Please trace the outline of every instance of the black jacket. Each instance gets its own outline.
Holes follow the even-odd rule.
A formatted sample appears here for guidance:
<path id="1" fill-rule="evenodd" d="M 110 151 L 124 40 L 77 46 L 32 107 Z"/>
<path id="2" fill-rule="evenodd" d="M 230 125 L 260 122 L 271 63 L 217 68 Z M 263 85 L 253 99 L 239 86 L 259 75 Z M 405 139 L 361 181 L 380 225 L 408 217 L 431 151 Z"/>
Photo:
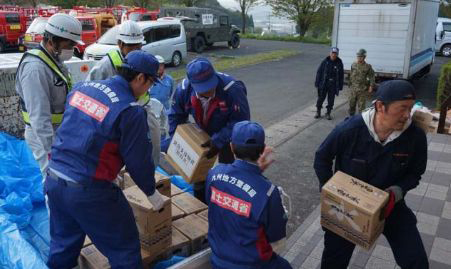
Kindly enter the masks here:
<path id="1" fill-rule="evenodd" d="M 322 62 L 317 71 L 316 79 L 315 83 L 315 87 L 319 89 L 324 89 L 326 86 L 327 79 L 329 79 L 328 74 L 333 74 L 332 80 L 334 78 L 335 86 L 335 93 L 338 97 L 339 91 L 343 90 L 343 83 L 344 75 L 343 64 L 341 59 L 337 57 L 336 61 L 332 61 L 328 55 Z M 328 70 L 332 68 L 332 70 Z"/>

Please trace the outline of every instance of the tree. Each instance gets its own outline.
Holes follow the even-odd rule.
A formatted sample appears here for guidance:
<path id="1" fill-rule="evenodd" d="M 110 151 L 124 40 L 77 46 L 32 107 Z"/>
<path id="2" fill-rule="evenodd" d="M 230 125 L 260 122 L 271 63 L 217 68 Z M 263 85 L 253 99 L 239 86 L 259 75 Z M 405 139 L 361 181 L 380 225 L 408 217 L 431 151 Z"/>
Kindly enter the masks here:
<path id="1" fill-rule="evenodd" d="M 451 18 L 451 5 L 446 1 L 442 1 L 439 8 L 439 17 Z"/>
<path id="2" fill-rule="evenodd" d="M 279 16 L 285 16 L 297 24 L 299 28 L 300 37 L 303 37 L 318 15 L 318 11 L 326 6 L 331 5 L 331 1 L 327 0 L 265 0 L 266 2 L 273 10 L 274 15 Z"/>
<path id="3" fill-rule="evenodd" d="M 240 8 L 242 23 L 242 31 L 243 35 L 245 33 L 246 25 L 246 17 L 248 13 L 248 12 L 251 8 L 256 6 L 258 5 L 260 0 L 234 0 L 239 4 Z"/>
<path id="4" fill-rule="evenodd" d="M 116 5 L 116 0 L 105 0 L 103 1 L 105 6 L 108 7 L 112 7 Z"/>

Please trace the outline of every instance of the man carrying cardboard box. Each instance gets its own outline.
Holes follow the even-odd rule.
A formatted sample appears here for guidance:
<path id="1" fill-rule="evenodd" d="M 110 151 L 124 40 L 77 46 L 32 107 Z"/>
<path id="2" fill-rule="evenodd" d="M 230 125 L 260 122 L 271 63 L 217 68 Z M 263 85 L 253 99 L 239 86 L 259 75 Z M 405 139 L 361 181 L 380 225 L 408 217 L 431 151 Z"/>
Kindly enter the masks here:
<path id="1" fill-rule="evenodd" d="M 136 103 L 136 98 L 146 92 L 150 86 L 157 78 L 158 62 L 155 57 L 143 51 L 133 51 L 128 54 L 117 75 L 107 80 L 80 83 L 69 95 L 63 120 L 56 134 L 56 138 L 52 147 L 50 164 L 45 183 L 45 192 L 48 196 L 48 204 L 50 211 L 50 233 L 51 237 L 49 258 L 47 264 L 50 269 L 71 268 L 77 265 L 77 260 L 87 234 L 99 251 L 108 258 L 111 268 L 142 268 L 139 237 L 132 210 L 123 193 L 113 182 L 124 164 L 134 181 L 145 194 L 155 209 L 160 210 L 164 203 L 164 199 L 155 188 L 155 169 L 151 154 L 153 145 L 149 142 L 149 131 L 146 121 L 146 111 Z"/>
<path id="2" fill-rule="evenodd" d="M 210 136 L 211 140 L 202 145 L 210 148 L 207 154 L 207 158 L 211 159 L 219 153 L 218 159 L 219 163 L 232 163 L 234 158 L 229 145 L 233 127 L 236 122 L 250 119 L 250 112 L 247 97 L 247 91 L 243 82 L 239 81 L 228 75 L 216 72 L 210 62 L 205 58 L 196 58 L 187 65 L 187 76 L 177 87 L 172 106 L 169 113 L 169 136 L 173 136 L 178 125 L 187 123 L 190 114 L 195 120 L 196 124 Z M 195 196 L 199 199 L 203 201 L 204 197 L 205 184 L 203 182 L 195 184 Z"/>
<path id="3" fill-rule="evenodd" d="M 288 262 L 273 251 L 273 245 L 282 240 L 286 237 L 286 231 L 287 215 L 282 204 L 281 195 L 278 188 L 262 175 L 263 166 L 260 161 L 264 158 L 265 142 L 265 136 L 263 128 L 257 123 L 248 121 L 243 121 L 235 124 L 231 139 L 231 148 L 237 160 L 230 164 L 221 164 L 212 169 L 207 176 L 206 200 L 209 204 L 208 218 L 209 224 L 208 240 L 212 250 L 211 261 L 214 269 L 285 269 L 292 268 Z"/>
<path id="4" fill-rule="evenodd" d="M 410 113 L 415 101 L 415 95 L 414 88 L 409 82 L 401 80 L 395 80 L 382 83 L 377 92 L 377 97 L 373 107 L 361 114 L 348 118 L 334 129 L 320 146 L 316 153 L 314 167 L 321 187 L 333 176 L 332 164 L 335 158 L 335 171 L 341 171 L 388 192 L 390 197 L 385 209 L 385 227 L 383 232 L 392 248 L 396 262 L 402 268 L 428 268 L 428 259 L 418 230 L 416 226 L 416 218 L 403 199 L 407 192 L 417 186 L 426 168 L 427 156 L 427 142 L 425 132 L 411 123 Z M 323 254 L 321 268 L 347 268 L 354 249 L 355 245 L 330 231 L 325 229 Z"/>

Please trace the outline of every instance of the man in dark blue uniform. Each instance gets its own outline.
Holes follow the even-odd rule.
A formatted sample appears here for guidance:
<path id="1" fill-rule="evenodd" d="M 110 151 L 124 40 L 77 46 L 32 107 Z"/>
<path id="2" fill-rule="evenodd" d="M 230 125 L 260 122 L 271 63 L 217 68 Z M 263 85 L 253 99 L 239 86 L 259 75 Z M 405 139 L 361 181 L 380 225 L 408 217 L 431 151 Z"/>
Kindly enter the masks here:
<path id="1" fill-rule="evenodd" d="M 211 261 L 214 269 L 260 269 L 264 268 L 281 269 L 291 268 L 288 262 L 273 252 L 272 244 L 286 237 L 286 227 L 287 219 L 278 188 L 263 176 L 259 163 L 265 148 L 265 136 L 263 128 L 257 122 L 243 121 L 235 124 L 231 139 L 231 147 L 236 159 L 232 164 L 220 164 L 210 171 L 207 178 L 206 191 L 206 199 L 209 204 L 209 229 L 208 238 L 212 251 Z"/>
<path id="2" fill-rule="evenodd" d="M 343 88 L 343 82 L 344 76 L 343 65 L 342 60 L 338 57 L 339 49 L 336 47 L 332 47 L 331 50 L 330 55 L 324 59 L 318 69 L 315 82 L 315 86 L 318 92 L 317 107 L 317 112 L 315 118 L 321 118 L 321 111 L 323 103 L 327 96 L 328 102 L 327 107 L 326 118 L 331 121 L 331 112 L 334 106 L 335 94 L 337 97 L 339 93 Z"/>
<path id="3" fill-rule="evenodd" d="M 152 156 L 152 148 L 145 110 L 135 101 L 145 93 L 157 78 L 158 62 L 153 56 L 143 51 L 135 51 L 128 54 L 119 71 L 119 75 L 106 80 L 80 83 L 68 96 L 63 121 L 57 132 L 51 153 L 51 158 L 45 184 L 45 191 L 48 196 L 48 204 L 50 212 L 50 231 L 51 239 L 48 266 L 52 269 L 72 268 L 77 265 L 77 259 L 87 234 L 100 252 L 107 257 L 112 268 L 142 268 L 139 237 L 132 210 L 122 192 L 113 182 L 121 168 L 125 165 L 131 176 L 142 191 L 147 195 L 150 202 L 157 210 L 163 206 L 163 198 L 155 188 L 154 167 Z"/>
<path id="4" fill-rule="evenodd" d="M 417 186 L 426 168 L 427 158 L 427 142 L 425 132 L 411 123 L 410 113 L 415 101 L 414 87 L 408 82 L 403 80 L 394 80 L 382 83 L 377 92 L 377 98 L 372 108 L 359 115 L 348 118 L 337 126 L 321 145 L 316 153 L 314 167 L 321 187 L 333 176 L 332 164 L 335 158 L 335 171 L 341 171 L 360 179 L 374 186 L 387 191 L 391 195 L 385 211 L 386 222 L 383 233 L 391 247 L 397 264 L 402 268 L 409 268 L 428 269 L 428 259 L 418 230 L 416 226 L 416 218 L 413 212 L 407 206 L 404 200 L 406 193 Z M 355 245 L 326 229 L 324 239 L 324 248 L 321 268 L 331 268 L 335 269 L 346 268 L 352 255 Z"/>
<path id="5" fill-rule="evenodd" d="M 219 154 L 218 159 L 219 163 L 232 163 L 234 158 L 229 145 L 233 127 L 236 122 L 250 119 L 250 112 L 247 97 L 247 91 L 243 82 L 236 80 L 232 77 L 226 74 L 220 73 L 215 71 L 211 63 L 205 58 L 196 58 L 187 65 L 187 77 L 179 84 L 175 93 L 173 104 L 168 116 L 169 122 L 169 135 L 172 137 L 176 130 L 177 126 L 188 122 L 189 114 L 193 117 L 196 123 L 199 127 L 210 135 L 211 140 L 202 146 L 210 148 L 206 158 L 212 158 Z M 195 185 L 195 196 L 199 199 L 203 201 L 204 197 L 205 184 L 202 182 Z"/>

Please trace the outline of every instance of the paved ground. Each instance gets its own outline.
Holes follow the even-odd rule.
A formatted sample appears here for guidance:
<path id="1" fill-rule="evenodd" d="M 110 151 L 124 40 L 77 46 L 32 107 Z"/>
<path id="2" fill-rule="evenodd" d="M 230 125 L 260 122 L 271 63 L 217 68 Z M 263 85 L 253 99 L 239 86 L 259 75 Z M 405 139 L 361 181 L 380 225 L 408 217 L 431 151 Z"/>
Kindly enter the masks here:
<path id="1" fill-rule="evenodd" d="M 428 135 L 428 166 L 420 184 L 417 188 L 409 192 L 406 198 L 407 205 L 416 213 L 418 221 L 417 226 L 421 234 L 426 251 L 429 257 L 431 269 L 451 268 L 451 140 L 451 135 Z M 288 251 L 285 256 L 294 268 L 314 269 L 320 267 L 320 261 L 323 248 L 323 232 L 320 225 L 320 214 L 318 206 L 292 236 L 288 242 Z M 392 252 L 385 238 L 382 235 L 370 251 L 366 251 L 360 248 L 356 248 L 349 268 L 387 269 L 397 268 Z"/>

